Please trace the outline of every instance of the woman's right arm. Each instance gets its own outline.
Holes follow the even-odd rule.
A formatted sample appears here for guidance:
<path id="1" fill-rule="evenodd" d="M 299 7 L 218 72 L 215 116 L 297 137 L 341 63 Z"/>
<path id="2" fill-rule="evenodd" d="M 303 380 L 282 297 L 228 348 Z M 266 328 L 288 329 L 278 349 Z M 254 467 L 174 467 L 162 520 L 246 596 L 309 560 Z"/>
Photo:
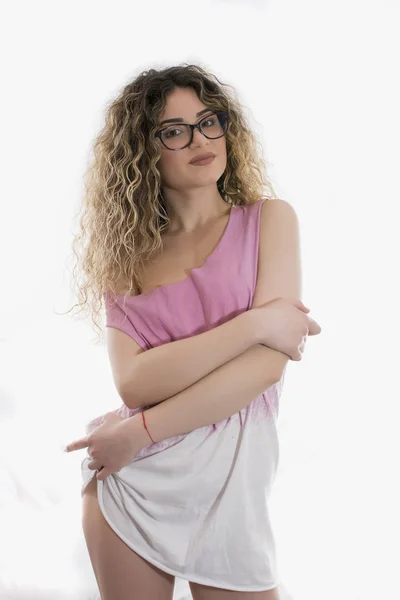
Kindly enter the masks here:
<path id="1" fill-rule="evenodd" d="M 217 327 L 197 335 L 168 343 L 142 352 L 133 358 L 127 371 L 124 381 L 119 387 L 119 392 L 122 399 L 129 408 L 156 404 L 181 392 L 221 366 L 247 351 L 251 347 L 259 343 L 258 324 L 254 311 L 250 309 Z"/>

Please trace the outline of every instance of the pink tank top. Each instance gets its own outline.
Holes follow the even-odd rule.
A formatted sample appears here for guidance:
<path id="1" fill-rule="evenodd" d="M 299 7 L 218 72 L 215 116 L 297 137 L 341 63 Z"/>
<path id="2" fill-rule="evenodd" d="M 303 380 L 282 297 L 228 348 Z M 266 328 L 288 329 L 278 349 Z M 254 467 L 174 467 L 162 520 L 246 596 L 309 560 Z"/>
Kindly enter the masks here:
<path id="1" fill-rule="evenodd" d="M 159 287 L 147 293 L 136 296 L 117 296 L 116 305 L 112 306 L 109 294 L 105 294 L 106 312 L 106 327 L 113 327 L 121 330 L 131 337 L 145 350 L 170 342 L 199 334 L 231 319 L 250 308 L 255 289 L 257 273 L 260 211 L 264 199 L 254 204 L 241 206 L 232 206 L 227 226 L 217 246 L 202 266 L 192 269 L 189 275 L 186 279 Z"/>

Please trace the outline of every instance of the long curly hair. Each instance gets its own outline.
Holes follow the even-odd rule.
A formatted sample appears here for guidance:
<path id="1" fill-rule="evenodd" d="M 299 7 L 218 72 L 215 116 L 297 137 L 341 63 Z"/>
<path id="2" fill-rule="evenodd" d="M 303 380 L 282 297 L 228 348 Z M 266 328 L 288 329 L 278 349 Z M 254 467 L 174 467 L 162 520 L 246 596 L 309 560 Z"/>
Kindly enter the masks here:
<path id="1" fill-rule="evenodd" d="M 169 228 L 168 208 L 163 198 L 160 177 L 157 165 L 162 152 L 155 135 L 158 129 L 158 117 L 166 107 L 168 94 L 176 88 L 192 88 L 202 102 L 214 111 L 227 111 L 229 125 L 226 134 L 227 166 L 217 183 L 219 193 L 226 202 L 236 205 L 244 205 L 258 202 L 262 197 L 273 198 L 277 197 L 267 176 L 261 146 L 246 121 L 243 109 L 232 87 L 222 83 L 216 77 L 197 65 L 185 64 L 159 70 L 151 69 L 140 74 L 123 88 L 119 95 L 108 104 L 103 128 L 94 140 L 92 160 L 84 176 L 84 192 L 78 231 L 73 239 L 72 250 L 76 261 L 72 274 L 72 281 L 78 301 L 68 312 L 78 306 L 85 317 L 89 311 L 95 328 L 102 338 L 103 330 L 98 324 L 98 317 L 104 306 L 104 294 L 129 295 L 141 293 L 144 269 L 148 260 L 162 250 L 162 234 Z"/>

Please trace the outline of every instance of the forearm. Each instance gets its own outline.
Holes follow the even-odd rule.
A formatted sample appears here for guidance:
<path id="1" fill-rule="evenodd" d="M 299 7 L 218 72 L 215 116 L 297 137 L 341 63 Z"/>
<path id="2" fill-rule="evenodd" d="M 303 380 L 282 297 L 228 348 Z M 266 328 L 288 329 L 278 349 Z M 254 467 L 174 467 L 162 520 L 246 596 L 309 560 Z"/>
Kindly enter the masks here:
<path id="1" fill-rule="evenodd" d="M 225 364 L 187 389 L 157 405 L 145 411 L 146 423 L 152 437 L 155 442 L 186 433 L 198 428 L 218 422 L 236 413 L 269 388 L 276 380 L 276 371 L 284 359 L 282 353 L 257 343 L 238 357 Z M 132 426 L 136 435 L 140 435 L 144 446 L 150 442 L 141 422 L 141 415 L 136 415 L 131 419 L 135 420 Z"/>
<path id="2" fill-rule="evenodd" d="M 140 354 L 132 362 L 132 369 L 120 393 L 122 399 L 129 408 L 133 408 L 155 404 L 172 397 L 201 380 L 216 369 L 242 354 L 258 342 L 256 332 L 257 324 L 252 311 L 246 311 L 219 326 L 197 335 L 158 346 Z"/>

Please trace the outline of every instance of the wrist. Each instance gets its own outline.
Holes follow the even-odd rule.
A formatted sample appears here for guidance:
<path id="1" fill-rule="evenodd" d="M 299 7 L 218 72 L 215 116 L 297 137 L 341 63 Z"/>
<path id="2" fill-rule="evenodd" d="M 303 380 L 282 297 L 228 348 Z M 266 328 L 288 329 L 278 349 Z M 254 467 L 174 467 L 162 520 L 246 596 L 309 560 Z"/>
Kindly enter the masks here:
<path id="1" fill-rule="evenodd" d="M 149 435 L 144 426 L 142 414 L 141 412 L 137 412 L 134 416 L 130 417 L 126 420 L 130 430 L 130 435 L 136 440 L 137 444 L 141 449 L 153 443 L 149 436 Z"/>
<path id="2" fill-rule="evenodd" d="M 249 347 L 259 344 L 262 342 L 259 320 L 256 313 L 254 309 L 249 309 L 240 315 L 244 319 L 245 335 L 247 336 L 248 342 Z"/>

